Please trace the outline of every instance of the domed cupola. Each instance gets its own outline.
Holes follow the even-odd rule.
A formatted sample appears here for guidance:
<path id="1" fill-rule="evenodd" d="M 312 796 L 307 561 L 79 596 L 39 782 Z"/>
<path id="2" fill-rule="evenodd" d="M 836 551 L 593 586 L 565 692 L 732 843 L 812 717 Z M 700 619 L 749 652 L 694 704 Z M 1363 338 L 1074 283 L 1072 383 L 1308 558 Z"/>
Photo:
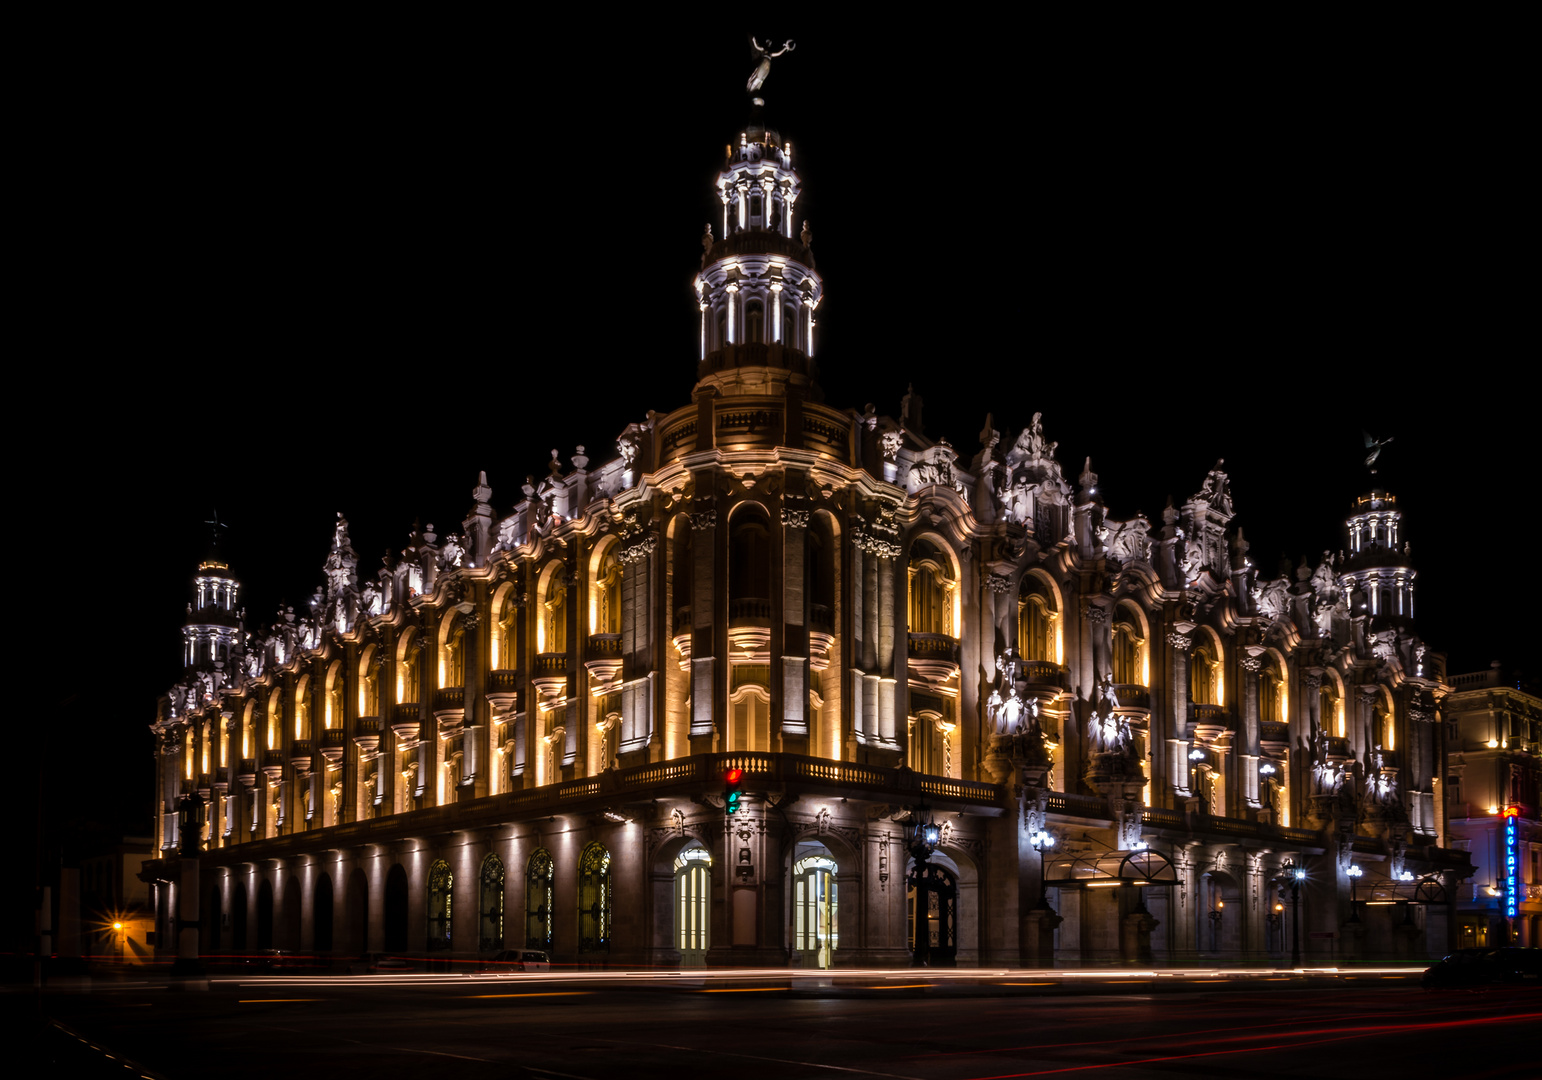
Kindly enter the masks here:
<path id="1" fill-rule="evenodd" d="M 1369 615 L 1376 620 L 1392 622 L 1412 620 L 1414 614 L 1413 599 L 1416 572 L 1412 566 L 1411 548 L 1404 534 L 1402 516 L 1396 496 L 1378 487 L 1358 498 L 1346 523 L 1348 542 L 1347 557 L 1340 571 L 1340 585 L 1352 599 L 1352 615 Z"/>
<path id="2" fill-rule="evenodd" d="M 795 217 L 800 182 L 793 165 L 793 148 L 764 120 L 762 99 L 754 98 L 750 121 L 726 148 L 725 160 L 714 187 L 722 209 L 718 223 L 709 225 L 703 239 L 702 268 L 695 282 L 700 316 L 698 379 L 725 394 L 765 392 L 778 383 L 808 384 L 812 379 L 816 315 L 823 284 L 814 269 L 809 223 Z M 762 63 L 750 80 L 750 92 L 758 90 L 773 54 L 756 46 Z"/>
<path id="3" fill-rule="evenodd" d="M 209 555 L 199 563 L 194 580 L 194 599 L 188 606 L 184 629 L 184 665 L 188 670 L 205 671 L 228 670 L 239 653 L 241 638 L 241 620 L 237 605 L 240 585 L 230 572 L 230 567 L 219 555 L 215 546 L 211 546 Z"/>

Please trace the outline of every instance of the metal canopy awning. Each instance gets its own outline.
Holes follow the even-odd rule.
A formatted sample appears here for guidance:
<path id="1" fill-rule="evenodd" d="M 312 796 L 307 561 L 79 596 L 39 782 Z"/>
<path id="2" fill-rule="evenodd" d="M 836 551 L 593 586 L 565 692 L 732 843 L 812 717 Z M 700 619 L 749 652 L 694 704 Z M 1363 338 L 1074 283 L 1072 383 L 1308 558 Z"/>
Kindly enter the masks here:
<path id="1" fill-rule="evenodd" d="M 1447 891 L 1437 874 L 1406 881 L 1383 879 L 1360 883 L 1355 891 L 1355 899 L 1362 903 L 1378 905 L 1406 902 L 1421 904 L 1446 904 L 1448 897 Z"/>
<path id="2" fill-rule="evenodd" d="M 1124 886 L 1169 887 L 1177 883 L 1176 873 L 1167 856 L 1149 848 L 1132 851 L 1102 851 L 1073 856 L 1052 856 L 1045 862 L 1045 886 L 1063 889 L 1108 888 Z"/>

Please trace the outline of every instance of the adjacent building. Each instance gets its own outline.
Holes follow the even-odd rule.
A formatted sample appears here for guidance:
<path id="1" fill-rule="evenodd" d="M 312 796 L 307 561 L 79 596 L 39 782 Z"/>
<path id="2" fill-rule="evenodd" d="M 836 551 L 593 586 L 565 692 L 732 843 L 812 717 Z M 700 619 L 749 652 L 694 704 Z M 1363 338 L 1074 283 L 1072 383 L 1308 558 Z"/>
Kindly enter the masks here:
<path id="1" fill-rule="evenodd" d="M 794 151 L 758 108 L 728 147 L 714 190 L 723 208 L 696 267 L 697 380 L 678 409 L 637 417 L 602 454 L 557 456 L 499 509 L 484 473 L 452 530 L 419 529 L 386 567 L 363 573 L 341 514 L 315 595 L 262 627 L 243 617 L 236 573 L 216 555 L 199 566 L 184 632 L 186 674 L 157 707 L 158 911 L 170 942 L 180 799 L 195 789 L 206 802 L 200 926 L 206 953 L 280 947 L 340 956 L 389 950 L 464 961 L 501 947 L 546 947 L 561 965 L 1063 964 L 1118 962 L 1421 959 L 1447 952 L 1468 856 L 1447 846 L 1441 813 L 1443 660 L 1415 631 L 1415 579 L 1398 498 L 1374 489 L 1351 503 L 1343 551 L 1269 579 L 1252 563 L 1221 462 L 1155 521 L 1106 506 L 1090 462 L 1067 475 L 1040 413 L 1019 433 L 986 428 L 972 450 L 924 434 L 914 397 L 892 418 L 823 401 L 816 362 L 823 285 L 799 206 Z M 727 813 L 724 775 L 742 769 L 743 804 Z M 983 395 L 978 411 L 1011 411 Z"/>
<path id="2" fill-rule="evenodd" d="M 1534 687 L 1507 675 L 1497 663 L 1488 670 L 1451 677 L 1452 693 L 1442 702 L 1449 760 L 1445 780 L 1451 845 L 1469 852 L 1477 871 L 1459 893 L 1456 942 L 1465 947 L 1489 947 L 1510 943 L 1528 946 L 1542 945 L 1542 830 L 1539 826 L 1539 790 L 1542 784 L 1542 700 Z"/>

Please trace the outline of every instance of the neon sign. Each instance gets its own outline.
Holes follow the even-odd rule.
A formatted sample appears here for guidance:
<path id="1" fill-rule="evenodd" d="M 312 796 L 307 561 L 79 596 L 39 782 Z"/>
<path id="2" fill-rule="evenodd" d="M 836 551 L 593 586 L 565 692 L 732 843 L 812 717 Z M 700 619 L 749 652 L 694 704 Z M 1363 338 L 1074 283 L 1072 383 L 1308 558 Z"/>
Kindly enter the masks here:
<path id="1" fill-rule="evenodd" d="M 1517 831 L 1519 807 L 1509 806 L 1502 811 L 1505 827 L 1505 870 L 1504 885 L 1506 917 L 1512 919 L 1517 916 L 1519 899 L 1517 853 Z"/>

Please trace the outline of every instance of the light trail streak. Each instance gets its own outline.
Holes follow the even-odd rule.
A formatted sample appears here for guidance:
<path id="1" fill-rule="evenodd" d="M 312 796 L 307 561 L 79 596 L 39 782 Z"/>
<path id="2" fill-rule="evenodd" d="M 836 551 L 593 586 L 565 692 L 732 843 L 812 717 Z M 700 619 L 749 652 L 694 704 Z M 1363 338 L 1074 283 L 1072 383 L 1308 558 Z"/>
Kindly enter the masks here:
<path id="1" fill-rule="evenodd" d="M 1350 1029 L 1323 1029 L 1280 1033 L 1286 1036 L 1325 1033 L 1333 1037 L 1174 1055 L 1124 1061 L 1103 1063 L 967 1078 L 967 1080 L 1014 1080 L 1024 1077 L 1137 1066 L 1172 1061 L 1281 1050 L 1293 1050 L 1306 1046 L 1363 1038 L 1395 1032 L 1423 1031 L 1488 1024 L 1517 1023 L 1542 1018 L 1542 1012 L 1470 1019 L 1433 1023 L 1372 1025 Z M 1138 1043 L 1148 1040 L 1132 1039 L 1123 1041 Z"/>

